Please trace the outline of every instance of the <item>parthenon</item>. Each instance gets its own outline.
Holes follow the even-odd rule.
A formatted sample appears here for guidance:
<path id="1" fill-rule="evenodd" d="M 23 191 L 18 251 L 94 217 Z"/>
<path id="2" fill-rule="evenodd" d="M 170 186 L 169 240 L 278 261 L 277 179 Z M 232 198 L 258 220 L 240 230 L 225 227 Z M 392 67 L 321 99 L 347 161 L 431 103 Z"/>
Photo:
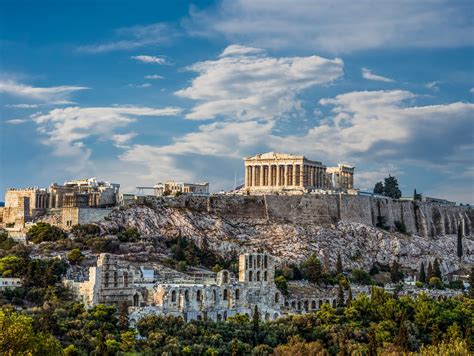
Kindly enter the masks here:
<path id="1" fill-rule="evenodd" d="M 259 191 L 266 192 L 290 190 L 328 190 L 335 189 L 344 190 L 353 189 L 353 179 L 354 167 L 348 165 L 340 164 L 336 167 L 328 168 L 319 161 L 310 160 L 301 155 L 294 155 L 270 152 L 250 157 L 245 157 L 245 189 L 249 192 L 254 192 Z"/>

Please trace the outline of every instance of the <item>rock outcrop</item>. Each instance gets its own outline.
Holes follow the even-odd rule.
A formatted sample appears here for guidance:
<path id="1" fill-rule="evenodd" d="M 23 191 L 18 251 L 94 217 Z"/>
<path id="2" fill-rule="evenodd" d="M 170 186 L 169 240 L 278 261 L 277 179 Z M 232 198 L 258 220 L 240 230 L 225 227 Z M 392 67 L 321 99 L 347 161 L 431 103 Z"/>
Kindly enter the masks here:
<path id="1" fill-rule="evenodd" d="M 473 264 L 474 240 L 472 234 L 472 212 L 469 208 L 414 202 L 406 202 L 355 196 L 333 195 L 307 195 L 303 196 L 230 196 L 159 198 L 148 197 L 140 203 L 114 210 L 107 219 L 99 223 L 104 234 L 112 233 L 120 227 L 129 226 L 137 227 L 142 235 L 150 239 L 165 240 L 181 235 L 192 239 L 199 245 L 205 238 L 210 247 L 223 256 L 232 253 L 248 252 L 263 249 L 278 257 L 281 261 L 299 262 L 315 251 L 329 268 L 333 268 L 338 252 L 342 257 L 344 266 L 349 269 L 358 268 L 370 269 L 374 262 L 388 264 L 395 260 L 408 270 L 418 271 L 421 261 L 427 262 L 439 258 L 442 262 L 441 269 L 445 274 Z M 457 235 L 458 225 L 463 229 L 464 256 L 461 261 L 457 256 Z M 395 233 L 395 221 L 405 224 L 408 234 Z M 379 216 L 383 216 L 386 225 L 391 231 L 375 228 Z"/>

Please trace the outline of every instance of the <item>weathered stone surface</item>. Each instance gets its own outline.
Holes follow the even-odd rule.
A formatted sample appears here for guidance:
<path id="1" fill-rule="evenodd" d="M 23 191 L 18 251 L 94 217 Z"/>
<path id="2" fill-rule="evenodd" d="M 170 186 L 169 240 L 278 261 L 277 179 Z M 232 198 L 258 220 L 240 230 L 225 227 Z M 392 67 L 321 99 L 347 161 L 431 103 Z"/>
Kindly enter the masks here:
<path id="1" fill-rule="evenodd" d="M 179 197 L 175 199 L 148 198 L 144 204 L 113 211 L 107 220 L 99 223 L 104 235 L 122 226 L 135 226 L 145 236 L 155 239 L 169 239 L 181 235 L 195 240 L 198 244 L 205 238 L 212 249 L 225 256 L 230 252 L 238 253 L 255 251 L 261 248 L 276 256 L 282 261 L 299 262 L 314 251 L 333 268 L 337 255 L 341 254 L 346 269 L 361 268 L 370 269 L 374 261 L 386 264 L 396 260 L 404 267 L 417 271 L 421 262 L 438 258 L 442 260 L 442 271 L 446 273 L 458 270 L 461 264 L 456 254 L 456 235 L 458 223 L 462 222 L 465 229 L 463 265 L 474 264 L 474 241 L 472 235 L 472 211 L 467 208 L 408 202 L 399 202 L 388 199 L 375 199 L 364 197 L 329 195 L 307 196 L 216 196 L 208 198 L 196 197 Z M 403 221 L 413 236 L 378 229 L 374 227 L 378 215 L 385 216 L 389 226 L 393 227 L 395 221 Z"/>

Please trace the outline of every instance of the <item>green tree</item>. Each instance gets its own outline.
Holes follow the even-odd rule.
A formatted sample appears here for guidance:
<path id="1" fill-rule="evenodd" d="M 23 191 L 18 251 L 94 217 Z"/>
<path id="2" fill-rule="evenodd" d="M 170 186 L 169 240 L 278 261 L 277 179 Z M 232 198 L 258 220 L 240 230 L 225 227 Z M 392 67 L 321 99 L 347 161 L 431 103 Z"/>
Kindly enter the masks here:
<path id="1" fill-rule="evenodd" d="M 433 276 L 434 278 L 434 273 L 433 266 L 431 262 L 431 260 L 428 265 L 427 272 L 427 281 L 429 281 Z"/>
<path id="2" fill-rule="evenodd" d="M 429 279 L 429 286 L 433 288 L 441 289 L 443 285 L 443 284 L 440 278 L 437 277 L 433 277 Z"/>
<path id="3" fill-rule="evenodd" d="M 45 241 L 55 241 L 63 239 L 67 237 L 66 233 L 61 229 L 57 227 L 47 223 L 42 222 L 38 222 L 28 230 L 27 234 L 27 238 L 35 243 L 39 243 Z"/>
<path id="4" fill-rule="evenodd" d="M 276 276 L 274 280 L 275 282 L 276 287 L 285 295 L 288 295 L 288 283 L 285 277 L 281 275 L 280 276 Z"/>
<path id="5" fill-rule="evenodd" d="M 117 235 L 118 240 L 121 242 L 134 242 L 138 241 L 140 237 L 140 233 L 136 227 L 133 227 L 127 226 L 124 230 L 120 231 Z"/>
<path id="6" fill-rule="evenodd" d="M 440 263 L 438 259 L 435 259 L 434 263 L 433 264 L 433 275 L 438 278 L 441 279 L 442 279 L 442 276 L 440 268 Z"/>
<path id="7" fill-rule="evenodd" d="M 469 278 L 469 285 L 470 283 L 469 290 L 469 295 L 471 299 L 474 299 L 474 266 L 471 266 L 471 268 Z"/>
<path id="8" fill-rule="evenodd" d="M 348 307 L 353 299 L 352 290 L 349 284 L 348 291 L 348 295 L 346 303 L 346 304 Z"/>
<path id="9" fill-rule="evenodd" d="M 426 283 L 426 275 L 425 271 L 424 262 L 422 261 L 421 263 L 419 275 L 419 281 L 422 283 Z"/>
<path id="10" fill-rule="evenodd" d="M 118 323 L 120 330 L 124 331 L 128 329 L 129 324 L 128 305 L 126 301 L 123 301 L 120 306 L 119 314 L 118 319 Z"/>
<path id="11" fill-rule="evenodd" d="M 336 263 L 336 272 L 337 274 L 341 274 L 343 272 L 343 268 L 342 261 L 340 253 L 338 253 Z"/>
<path id="12" fill-rule="evenodd" d="M 373 192 L 374 194 L 378 194 L 383 195 L 384 193 L 384 186 L 382 182 L 380 181 L 381 182 L 377 182 L 374 187 Z"/>
<path id="13" fill-rule="evenodd" d="M 255 304 L 252 319 L 252 329 L 254 334 L 255 340 L 255 344 L 257 344 L 259 339 L 260 329 L 260 315 L 257 304 L 256 306 Z"/>
<path id="14" fill-rule="evenodd" d="M 26 265 L 25 261 L 21 258 L 17 256 L 7 256 L 0 259 L 0 274 L 4 277 L 19 277 Z"/>
<path id="15" fill-rule="evenodd" d="M 301 268 L 304 278 L 305 278 L 311 282 L 316 283 L 317 283 L 321 280 L 322 274 L 322 267 L 321 263 L 316 254 L 313 253 L 308 259 L 301 264 Z"/>
<path id="16" fill-rule="evenodd" d="M 393 176 L 390 175 L 384 179 L 384 195 L 385 195 L 394 199 L 399 199 L 401 196 L 401 192 L 399 188 L 397 179 Z"/>
<path id="17" fill-rule="evenodd" d="M 352 281 L 356 283 L 365 284 L 367 285 L 372 283 L 372 279 L 371 279 L 369 274 L 363 270 L 359 269 L 354 269 L 351 274 L 352 274 Z"/>
<path id="18" fill-rule="evenodd" d="M 74 265 L 78 265 L 84 260 L 84 256 L 80 249 L 77 248 L 72 250 L 67 254 L 67 258 L 70 263 Z"/>
<path id="19" fill-rule="evenodd" d="M 344 292 L 343 288 L 341 284 L 339 284 L 338 288 L 337 303 L 337 307 L 344 307 Z"/>
<path id="20" fill-rule="evenodd" d="M 400 266 L 398 262 L 396 261 L 394 261 L 390 267 L 390 275 L 392 283 L 397 283 L 403 278 L 403 274 L 400 270 Z"/>
<path id="21" fill-rule="evenodd" d="M 462 225 L 460 222 L 458 226 L 457 237 L 457 256 L 461 259 L 463 255 L 463 232 Z"/>
<path id="22" fill-rule="evenodd" d="M 409 338 L 408 331 L 405 320 L 403 317 L 400 322 L 399 330 L 398 335 L 396 339 L 396 343 L 403 351 L 407 351 L 408 349 L 408 344 Z"/>

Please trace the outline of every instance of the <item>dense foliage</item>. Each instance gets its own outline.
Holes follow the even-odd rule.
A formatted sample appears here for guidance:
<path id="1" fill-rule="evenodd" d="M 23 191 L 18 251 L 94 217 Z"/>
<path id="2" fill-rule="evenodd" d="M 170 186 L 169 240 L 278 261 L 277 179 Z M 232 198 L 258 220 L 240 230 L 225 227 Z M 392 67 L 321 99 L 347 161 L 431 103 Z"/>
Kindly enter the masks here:
<path id="1" fill-rule="evenodd" d="M 389 175 L 388 177 L 384 178 L 384 182 L 377 182 L 374 187 L 373 192 L 375 194 L 380 194 L 395 199 L 399 199 L 401 196 L 401 191 L 399 188 L 398 182 L 396 178 L 396 177 Z"/>
<path id="2" fill-rule="evenodd" d="M 374 287 L 371 298 L 365 295 L 359 295 L 346 306 L 334 308 L 326 304 L 318 311 L 304 315 L 291 316 L 268 322 L 260 322 L 255 318 L 244 315 L 237 315 L 219 323 L 205 320 L 186 323 L 180 318 L 169 316 L 150 316 L 139 320 L 137 329 L 127 328 L 127 317 L 113 307 L 100 305 L 88 310 L 78 303 L 52 297 L 40 307 L 27 313 L 19 313 L 6 306 L 0 311 L 0 353 L 14 355 L 29 351 L 33 354 L 56 354 L 79 355 L 83 354 L 112 355 L 127 353 L 178 355 L 182 354 L 197 355 L 266 355 L 274 353 L 278 355 L 327 353 L 335 355 L 356 353 L 369 355 L 408 352 L 418 352 L 422 354 L 441 354 L 442 350 L 456 351 L 455 355 L 468 355 L 472 347 L 472 334 L 474 319 L 474 300 L 462 297 L 438 301 L 430 298 L 423 294 L 416 298 L 392 296 L 380 289 Z"/>
<path id="3" fill-rule="evenodd" d="M 67 237 L 66 233 L 61 229 L 57 227 L 47 223 L 42 222 L 38 222 L 28 230 L 27 235 L 28 239 L 35 243 L 39 243 L 45 241 L 57 241 L 63 239 Z"/>

